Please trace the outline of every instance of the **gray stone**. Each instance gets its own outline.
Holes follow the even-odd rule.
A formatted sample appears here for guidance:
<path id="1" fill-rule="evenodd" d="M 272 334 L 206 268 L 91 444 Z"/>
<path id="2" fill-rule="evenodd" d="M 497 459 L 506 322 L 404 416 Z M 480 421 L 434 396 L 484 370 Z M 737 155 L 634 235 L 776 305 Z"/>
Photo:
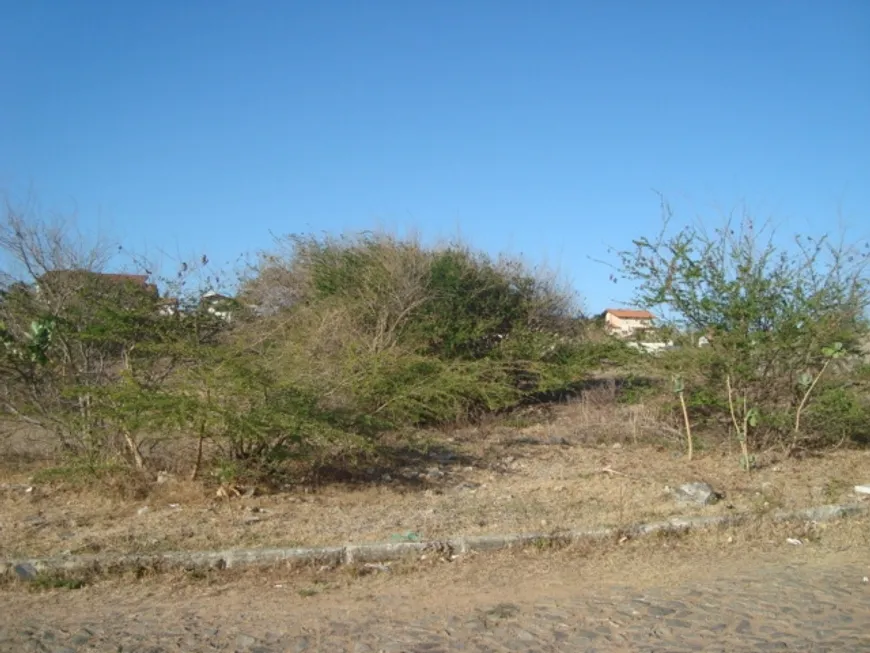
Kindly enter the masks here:
<path id="1" fill-rule="evenodd" d="M 82 629 L 72 637 L 71 636 L 70 642 L 75 646 L 82 646 L 88 643 L 92 639 L 93 633 L 86 629 Z"/>
<path id="2" fill-rule="evenodd" d="M 109 565 L 118 570 L 136 568 L 146 565 L 158 565 L 164 568 L 203 569 L 219 569 L 250 565 L 270 565 L 278 563 L 314 563 L 318 565 L 337 566 L 343 563 L 360 562 L 378 563 L 424 553 L 427 545 L 423 542 L 413 541 L 340 547 L 231 549 L 223 551 L 179 551 L 151 554 L 106 554 L 74 556 L 67 554 L 57 557 L 34 560 L 0 560 L 0 575 L 31 575 L 37 570 L 47 572 L 58 571 L 73 572 L 92 569 L 96 563 L 102 566 Z M 615 528 L 602 528 L 587 530 L 573 530 L 554 537 L 543 533 L 460 537 L 448 541 L 457 553 L 494 551 L 507 548 L 537 545 L 548 542 L 586 542 L 607 541 L 622 530 Z M 663 531 L 678 531 L 720 525 L 737 525 L 749 518 L 748 512 L 727 515 L 711 516 L 676 517 L 663 522 L 631 525 L 627 527 L 632 536 L 641 536 Z M 870 511 L 870 502 L 863 501 L 854 504 L 821 506 L 797 511 L 776 511 L 772 516 L 775 521 L 827 521 Z"/>
<path id="3" fill-rule="evenodd" d="M 244 634 L 239 634 L 236 639 L 236 644 L 238 648 L 248 648 L 256 644 L 257 639 L 251 636 Z"/>
<path id="4" fill-rule="evenodd" d="M 870 495 L 870 484 L 865 484 L 863 485 L 857 485 L 854 487 L 854 491 L 859 494 Z"/>
<path id="5" fill-rule="evenodd" d="M 31 563 L 21 563 L 13 565 L 13 570 L 17 577 L 22 580 L 29 581 L 35 580 L 38 574 L 37 570 Z"/>
<path id="6" fill-rule="evenodd" d="M 828 521 L 837 518 L 853 515 L 862 512 L 862 506 L 854 504 L 848 504 L 844 505 L 825 505 L 791 512 L 783 511 L 776 512 L 774 516 L 777 520 L 784 521 L 806 520 L 817 521 Z"/>
<path id="7" fill-rule="evenodd" d="M 30 494 L 33 490 L 33 486 L 28 485 L 24 484 L 8 483 L 0 483 L 0 490 L 23 491 Z"/>
<path id="8" fill-rule="evenodd" d="M 427 479 L 432 480 L 436 480 L 442 478 L 445 474 L 443 471 L 436 467 L 432 467 L 427 470 L 426 475 Z"/>
<path id="9" fill-rule="evenodd" d="M 708 483 L 702 482 L 694 482 L 681 485 L 677 488 L 670 490 L 676 499 L 681 502 L 699 505 L 711 505 L 717 502 L 721 497 Z"/>

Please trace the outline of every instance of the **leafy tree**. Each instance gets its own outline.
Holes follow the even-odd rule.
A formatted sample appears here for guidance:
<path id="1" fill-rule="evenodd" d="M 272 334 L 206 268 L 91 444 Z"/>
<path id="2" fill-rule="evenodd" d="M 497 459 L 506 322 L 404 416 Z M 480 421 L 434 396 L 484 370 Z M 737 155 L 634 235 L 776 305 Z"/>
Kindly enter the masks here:
<path id="1" fill-rule="evenodd" d="M 2 351 L 0 357 L 1 404 L 8 416 L 55 435 L 62 451 L 91 460 L 125 457 L 138 469 L 146 466 L 141 448 L 164 437 L 184 424 L 185 401 L 175 390 L 179 370 L 202 358 L 206 348 L 213 347 L 227 324 L 190 303 L 174 316 L 165 314 L 157 286 L 149 282 L 147 275 L 105 274 L 101 268 L 110 258 L 100 242 L 89 249 L 60 227 L 31 218 L 27 220 L 10 210 L 0 228 L 0 254 L 4 255 L 5 288 L 0 305 Z"/>
<path id="2" fill-rule="evenodd" d="M 725 383 L 730 383 L 732 396 L 746 398 L 752 417 L 750 427 L 757 446 L 780 445 L 790 451 L 831 441 L 822 424 L 812 434 L 801 427 L 800 412 L 812 411 L 813 387 L 835 358 L 856 356 L 867 333 L 867 309 L 870 302 L 870 250 L 865 242 L 847 246 L 824 237 L 796 236 L 789 246 L 778 245 L 771 230 L 747 217 L 736 224 L 730 221 L 711 233 L 696 224 L 671 231 L 670 212 L 666 205 L 664 226 L 656 237 L 635 240 L 633 249 L 618 252 L 622 274 L 637 283 L 637 304 L 656 310 L 663 310 L 681 330 L 709 334 L 710 347 L 664 356 L 660 365 L 673 367 L 675 361 L 688 383 L 708 397 L 708 408 L 729 418 Z"/>

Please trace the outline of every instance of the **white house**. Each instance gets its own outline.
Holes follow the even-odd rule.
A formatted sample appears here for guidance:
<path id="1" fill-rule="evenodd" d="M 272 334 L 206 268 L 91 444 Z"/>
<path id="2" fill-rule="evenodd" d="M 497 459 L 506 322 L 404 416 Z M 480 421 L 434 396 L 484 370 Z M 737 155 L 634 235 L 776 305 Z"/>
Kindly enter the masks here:
<path id="1" fill-rule="evenodd" d="M 629 337 L 633 335 L 637 332 L 647 330 L 653 328 L 654 315 L 648 311 L 643 310 L 621 309 L 607 309 L 604 314 L 605 327 L 609 333 L 622 337 Z"/>
<path id="2" fill-rule="evenodd" d="M 228 322 L 232 320 L 233 314 L 233 298 L 222 295 L 213 291 L 207 291 L 201 298 L 201 303 L 208 312 Z"/>
<path id="3" fill-rule="evenodd" d="M 625 344 L 630 347 L 649 354 L 657 354 L 666 350 L 671 349 L 675 346 L 672 340 L 665 342 L 629 342 Z"/>
<path id="4" fill-rule="evenodd" d="M 163 316 L 173 316 L 179 313 L 180 301 L 176 298 L 164 298 L 159 301 L 159 314 Z"/>

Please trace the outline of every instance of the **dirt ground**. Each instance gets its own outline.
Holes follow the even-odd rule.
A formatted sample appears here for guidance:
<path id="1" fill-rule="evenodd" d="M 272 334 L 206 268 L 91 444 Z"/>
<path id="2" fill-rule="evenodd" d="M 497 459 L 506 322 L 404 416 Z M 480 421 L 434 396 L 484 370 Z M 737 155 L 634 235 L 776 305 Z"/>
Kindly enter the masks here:
<path id="1" fill-rule="evenodd" d="M 870 514 L 821 523 L 776 523 L 761 516 L 747 524 L 657 535 L 607 544 L 583 542 L 557 548 L 528 547 L 494 552 L 462 554 L 452 561 L 432 557 L 403 559 L 383 565 L 349 565 L 329 568 L 315 565 L 277 565 L 191 572 L 179 571 L 145 573 L 128 572 L 89 578 L 81 591 L 15 582 L 0 585 L 0 597 L 19 600 L 36 608 L 43 599 L 93 595 L 138 597 L 171 596 L 182 602 L 187 596 L 215 596 L 265 592 L 276 597 L 292 595 L 304 613 L 310 606 L 313 617 L 328 606 L 335 611 L 365 606 L 366 600 L 375 596 L 390 603 L 400 615 L 416 612 L 420 602 L 436 607 L 472 605 L 487 597 L 569 596 L 582 584 L 586 589 L 627 584 L 638 590 L 680 584 L 694 577 L 701 578 L 759 566 L 800 564 L 812 561 L 843 560 L 860 563 L 870 575 L 870 558 L 865 554 L 870 544 Z"/>
<path id="2" fill-rule="evenodd" d="M 23 582 L 0 588 L 0 650 L 19 651 L 68 650 L 189 652 L 222 650 L 274 653 L 289 651 L 482 651 L 667 650 L 867 650 L 867 591 L 870 522 L 862 517 L 817 525 L 773 524 L 761 518 L 747 527 L 664 535 L 607 547 L 524 550 L 465 556 L 453 562 L 399 562 L 385 570 L 361 574 L 359 569 L 343 567 L 334 570 L 277 568 L 215 571 L 204 575 L 178 573 L 104 578 L 81 589 L 37 589 Z M 800 536 L 800 546 L 788 542 Z"/>
<path id="3" fill-rule="evenodd" d="M 0 559 L 83 553 L 132 553 L 262 546 L 311 546 L 388 541 L 408 537 L 426 540 L 451 536 L 529 532 L 551 532 L 588 527 L 615 526 L 688 514 L 714 515 L 736 511 L 764 512 L 859 500 L 852 487 L 870 481 L 870 451 L 843 451 L 800 460 L 762 457 L 760 468 L 747 475 L 739 466 L 737 448 L 700 449 L 693 462 L 687 462 L 675 440 L 653 447 L 647 438 L 610 437 L 602 424 L 591 423 L 587 408 L 577 405 L 560 408 L 543 423 L 421 435 L 416 445 L 422 453 L 414 465 L 387 472 L 371 483 L 295 489 L 275 494 L 217 497 L 214 488 L 170 477 L 143 500 L 131 500 L 98 485 L 86 490 L 54 483 L 32 485 L 29 473 L 6 471 L 0 480 Z M 706 481 L 725 497 L 713 506 L 681 504 L 665 489 L 694 481 Z"/>

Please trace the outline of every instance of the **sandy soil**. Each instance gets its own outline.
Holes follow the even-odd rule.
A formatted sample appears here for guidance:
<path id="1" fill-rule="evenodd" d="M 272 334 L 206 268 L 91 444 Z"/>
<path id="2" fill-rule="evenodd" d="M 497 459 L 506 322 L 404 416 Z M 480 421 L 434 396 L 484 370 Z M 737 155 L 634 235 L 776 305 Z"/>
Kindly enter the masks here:
<path id="1" fill-rule="evenodd" d="M 843 451 L 802 460 L 762 458 L 762 468 L 747 475 L 738 465 L 738 450 L 702 450 L 688 463 L 674 444 L 656 447 L 626 440 L 604 443 L 575 427 L 579 416 L 568 408 L 547 424 L 427 435 L 428 452 L 415 465 L 396 470 L 370 483 L 295 489 L 275 494 L 220 498 L 214 488 L 173 478 L 155 487 L 147 499 L 133 500 L 100 486 L 84 489 L 57 484 L 30 485 L 27 474 L 7 471 L 0 480 L 0 559 L 69 553 L 136 552 L 266 546 L 309 546 L 384 541 L 409 536 L 430 539 L 462 535 L 525 532 L 548 532 L 605 525 L 614 526 L 687 514 L 720 514 L 735 511 L 763 512 L 858 500 L 852 486 L 870 481 L 870 451 Z M 703 507 L 678 503 L 665 489 L 694 481 L 706 481 L 725 497 L 717 504 Z"/>

